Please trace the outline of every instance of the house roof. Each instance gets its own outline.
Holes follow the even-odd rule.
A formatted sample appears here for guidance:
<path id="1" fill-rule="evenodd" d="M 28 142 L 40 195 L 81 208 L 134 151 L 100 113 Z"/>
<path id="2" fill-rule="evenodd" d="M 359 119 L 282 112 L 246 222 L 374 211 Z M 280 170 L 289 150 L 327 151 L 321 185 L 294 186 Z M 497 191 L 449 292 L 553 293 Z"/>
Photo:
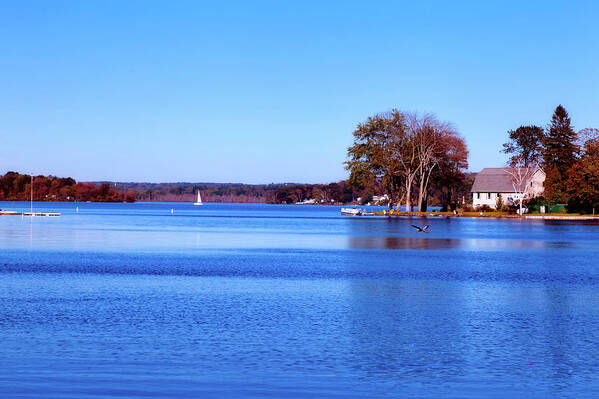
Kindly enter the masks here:
<path id="1" fill-rule="evenodd" d="M 477 174 L 474 183 L 470 192 L 486 192 L 509 193 L 513 193 L 515 192 L 513 184 L 514 180 L 521 180 L 513 178 L 518 175 L 518 169 L 514 168 L 486 168 Z M 522 191 L 523 186 L 527 184 L 535 173 L 541 169 L 536 168 L 520 169 L 520 175 L 527 177 L 523 180 L 519 191 Z"/>

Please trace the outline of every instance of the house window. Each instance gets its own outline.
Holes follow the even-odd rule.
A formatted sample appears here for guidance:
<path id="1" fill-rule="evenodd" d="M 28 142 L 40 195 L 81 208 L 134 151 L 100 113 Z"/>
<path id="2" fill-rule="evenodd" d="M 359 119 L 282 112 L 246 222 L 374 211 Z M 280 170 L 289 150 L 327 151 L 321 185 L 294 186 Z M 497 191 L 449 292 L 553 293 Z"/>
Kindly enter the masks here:
<path id="1" fill-rule="evenodd" d="M 488 199 L 491 199 L 491 193 L 486 194 L 488 195 Z"/>
<path id="2" fill-rule="evenodd" d="M 477 199 L 480 199 L 480 193 L 478 192 L 476 193 Z"/>

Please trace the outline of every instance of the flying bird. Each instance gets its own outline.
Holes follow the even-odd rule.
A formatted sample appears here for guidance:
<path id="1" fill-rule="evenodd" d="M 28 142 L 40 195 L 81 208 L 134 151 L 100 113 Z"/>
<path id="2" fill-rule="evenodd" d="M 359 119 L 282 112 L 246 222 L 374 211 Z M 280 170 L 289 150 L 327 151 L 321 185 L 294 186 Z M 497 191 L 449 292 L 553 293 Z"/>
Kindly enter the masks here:
<path id="1" fill-rule="evenodd" d="M 414 225 L 411 226 L 418 230 L 418 232 L 428 233 L 428 231 L 429 225 L 424 225 L 426 226 L 421 227 Z"/>

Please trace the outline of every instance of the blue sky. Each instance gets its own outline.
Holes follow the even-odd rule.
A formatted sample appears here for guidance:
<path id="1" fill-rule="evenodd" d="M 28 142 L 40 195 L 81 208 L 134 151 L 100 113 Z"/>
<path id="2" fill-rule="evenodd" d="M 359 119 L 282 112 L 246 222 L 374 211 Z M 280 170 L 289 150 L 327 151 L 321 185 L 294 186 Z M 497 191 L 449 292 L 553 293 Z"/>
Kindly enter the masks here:
<path id="1" fill-rule="evenodd" d="M 507 158 L 499 152 L 508 130 L 529 123 L 546 125 L 556 105 L 562 103 L 570 113 L 576 128 L 599 126 L 599 6 L 593 1 L 485 2 L 374 2 L 268 1 L 212 2 L 2 1 L 0 11 L 0 170 L 74 177 L 78 180 L 233 182 L 258 183 L 283 182 L 329 182 L 347 177 L 343 165 L 355 125 L 372 114 L 393 108 L 431 112 L 455 125 L 470 145 L 470 170 L 503 165 Z"/>

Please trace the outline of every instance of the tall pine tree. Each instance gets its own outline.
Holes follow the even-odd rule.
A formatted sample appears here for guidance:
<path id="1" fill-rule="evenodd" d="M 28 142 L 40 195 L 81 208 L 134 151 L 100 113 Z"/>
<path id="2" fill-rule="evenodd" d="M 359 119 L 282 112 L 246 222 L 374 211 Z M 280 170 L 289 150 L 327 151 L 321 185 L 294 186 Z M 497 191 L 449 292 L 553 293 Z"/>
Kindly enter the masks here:
<path id="1" fill-rule="evenodd" d="M 558 105 L 552 117 L 552 120 L 544 139 L 544 149 L 543 153 L 544 165 L 547 176 L 545 182 L 545 197 L 551 201 L 557 203 L 564 203 L 568 201 L 567 191 L 567 182 L 568 178 L 567 173 L 576 160 L 577 155 L 579 148 L 576 143 L 577 135 L 572 126 L 570 118 L 566 110 L 562 105 Z"/>

